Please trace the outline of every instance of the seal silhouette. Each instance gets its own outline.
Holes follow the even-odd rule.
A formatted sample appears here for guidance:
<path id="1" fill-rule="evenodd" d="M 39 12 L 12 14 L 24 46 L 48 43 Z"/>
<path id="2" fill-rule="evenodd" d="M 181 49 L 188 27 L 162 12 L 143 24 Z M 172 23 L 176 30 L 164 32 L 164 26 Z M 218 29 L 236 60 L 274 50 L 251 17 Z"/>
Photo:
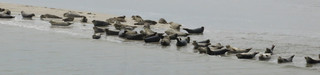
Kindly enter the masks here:
<path id="1" fill-rule="evenodd" d="M 204 29 L 203 25 L 202 27 L 193 29 L 185 28 L 182 29 L 185 30 L 189 33 L 203 33 Z"/>
<path id="2" fill-rule="evenodd" d="M 306 56 L 308 57 L 305 57 L 305 59 L 308 65 L 309 64 L 313 64 L 320 63 L 320 54 L 318 55 L 319 57 L 318 59 L 314 59 L 310 57 Z"/>
<path id="3" fill-rule="evenodd" d="M 293 55 L 287 58 L 282 58 L 280 55 L 278 58 L 278 63 L 287 63 L 292 62 L 293 59 L 295 55 Z"/>

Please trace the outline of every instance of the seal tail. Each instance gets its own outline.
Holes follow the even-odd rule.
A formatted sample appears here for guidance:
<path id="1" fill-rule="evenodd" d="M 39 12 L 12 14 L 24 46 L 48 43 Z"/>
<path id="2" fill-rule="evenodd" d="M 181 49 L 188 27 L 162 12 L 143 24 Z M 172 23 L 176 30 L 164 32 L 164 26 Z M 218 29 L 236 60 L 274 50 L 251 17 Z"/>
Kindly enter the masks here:
<path id="1" fill-rule="evenodd" d="M 275 47 L 275 45 L 272 45 L 271 50 L 273 51 Z"/>
<path id="2" fill-rule="evenodd" d="M 289 59 L 289 60 L 291 63 L 295 55 L 292 55 Z"/>

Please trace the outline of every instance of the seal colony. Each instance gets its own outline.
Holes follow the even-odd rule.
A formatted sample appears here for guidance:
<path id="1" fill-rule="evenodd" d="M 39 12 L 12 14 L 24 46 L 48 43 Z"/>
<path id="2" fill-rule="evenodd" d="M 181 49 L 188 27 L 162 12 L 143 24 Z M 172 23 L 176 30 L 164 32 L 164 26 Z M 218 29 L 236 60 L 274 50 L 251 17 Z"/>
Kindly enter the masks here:
<path id="1" fill-rule="evenodd" d="M 203 35 L 205 27 L 199 25 L 198 28 L 180 28 L 184 25 L 174 22 L 169 22 L 163 18 L 161 18 L 157 21 L 145 19 L 138 15 L 134 15 L 130 18 L 124 16 L 102 17 L 98 15 L 91 13 L 78 12 L 70 11 L 59 11 L 64 12 L 63 14 L 51 13 L 40 13 L 24 10 L 17 10 L 16 8 L 14 12 L 21 12 L 21 16 L 24 18 L 30 18 L 30 19 L 39 17 L 40 19 L 49 23 L 53 26 L 59 26 L 64 27 L 69 26 L 76 22 L 79 22 L 84 24 L 93 26 L 92 30 L 93 32 L 92 39 L 99 39 L 103 36 L 117 36 L 124 39 L 131 40 L 143 41 L 146 43 L 154 43 L 159 44 L 163 46 L 171 46 L 171 41 L 176 41 L 176 46 L 178 47 L 185 46 L 189 46 L 191 40 L 194 47 L 195 54 L 196 53 L 210 55 L 226 55 L 226 54 L 235 56 L 239 59 L 254 59 L 256 55 L 260 54 L 258 58 L 262 61 L 266 61 L 270 59 L 272 55 L 277 54 L 274 52 L 275 44 L 270 48 L 266 48 L 266 52 L 249 52 L 254 48 L 248 48 L 242 49 L 234 47 L 230 45 L 225 45 L 224 47 L 221 43 L 211 44 L 210 39 L 196 40 L 192 40 L 192 38 L 188 37 L 190 35 L 197 34 Z M 12 15 L 9 8 L 0 8 L 0 19 L 11 19 L 19 15 Z M 277 62 L 280 63 L 288 63 L 293 61 L 295 55 L 285 58 L 279 56 Z M 320 63 L 319 59 L 314 59 L 310 57 L 305 57 L 306 63 L 311 64 Z M 164 32 L 157 32 L 153 30 L 153 27 L 163 27 L 165 28 Z M 136 28 L 144 29 L 137 32 Z M 47 7 L 42 9 L 48 9 Z M 25 5 L 21 7 L 26 7 Z M 27 7 L 32 7 L 31 5 Z M 318 57 L 320 58 L 320 53 Z M 55 8 L 50 8 L 53 9 Z"/>

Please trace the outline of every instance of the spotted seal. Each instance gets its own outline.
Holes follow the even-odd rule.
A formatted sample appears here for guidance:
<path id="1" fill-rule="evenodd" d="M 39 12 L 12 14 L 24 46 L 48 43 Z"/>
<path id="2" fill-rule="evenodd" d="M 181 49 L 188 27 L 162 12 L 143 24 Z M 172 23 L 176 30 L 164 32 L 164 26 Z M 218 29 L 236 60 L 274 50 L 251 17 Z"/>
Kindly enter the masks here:
<path id="1" fill-rule="evenodd" d="M 237 53 L 236 56 L 238 59 L 251 59 L 255 57 L 255 55 L 259 53 L 260 52 L 253 52 L 251 53 Z"/>
<path id="2" fill-rule="evenodd" d="M 25 11 L 21 11 L 21 14 L 23 18 L 32 18 L 32 17 L 36 15 L 33 13 L 26 13 Z"/>

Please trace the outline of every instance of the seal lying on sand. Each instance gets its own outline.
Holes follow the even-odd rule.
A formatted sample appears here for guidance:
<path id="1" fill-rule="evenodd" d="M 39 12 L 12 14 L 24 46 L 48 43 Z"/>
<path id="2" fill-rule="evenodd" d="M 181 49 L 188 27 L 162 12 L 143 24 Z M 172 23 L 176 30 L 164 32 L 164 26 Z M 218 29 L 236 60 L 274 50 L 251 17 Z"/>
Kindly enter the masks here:
<path id="1" fill-rule="evenodd" d="M 59 21 L 50 20 L 49 22 L 51 25 L 58 26 L 68 26 L 72 24 L 72 23 L 69 22 Z"/>
<path id="2" fill-rule="evenodd" d="M 260 52 L 255 52 L 251 53 L 240 53 L 236 54 L 237 58 L 240 59 L 251 59 L 255 57 L 255 55 L 259 53 Z"/>
<path id="3" fill-rule="evenodd" d="M 93 39 L 100 39 L 102 34 L 100 33 L 94 33 L 92 36 Z"/>
<path id="4" fill-rule="evenodd" d="M 91 22 L 95 25 L 93 26 L 105 26 L 112 25 L 110 23 L 103 21 L 98 20 L 94 20 Z"/>
<path id="5" fill-rule="evenodd" d="M 320 63 L 320 53 L 319 55 L 319 59 L 317 60 L 310 57 L 305 57 L 306 62 L 309 64 L 313 64 Z"/>
<path id="6" fill-rule="evenodd" d="M 45 18 L 50 18 L 57 19 L 61 19 L 63 18 L 55 15 L 49 14 L 44 14 L 40 16 L 40 19 L 43 20 Z"/>
<path id="7" fill-rule="evenodd" d="M 182 25 L 178 23 L 170 22 L 169 21 L 170 27 L 171 28 L 175 30 L 180 31 L 180 28 Z"/>
<path id="8" fill-rule="evenodd" d="M 199 43 L 195 41 L 194 42 L 193 40 L 192 45 L 194 45 L 194 49 L 197 49 L 199 47 L 207 47 L 212 44 L 208 43 Z"/>
<path id="9" fill-rule="evenodd" d="M 166 46 L 170 45 L 171 41 L 170 37 L 169 36 L 165 36 L 161 39 L 160 43 L 162 46 Z"/>
<path id="10" fill-rule="evenodd" d="M 101 33 L 105 32 L 105 28 L 101 28 L 96 26 L 93 27 L 94 33 Z"/>
<path id="11" fill-rule="evenodd" d="M 121 25 L 120 21 L 116 21 L 116 23 L 114 25 L 115 29 L 119 30 L 124 29 L 134 30 L 137 26 L 133 26 L 122 24 Z"/>
<path id="12" fill-rule="evenodd" d="M 133 15 L 132 18 L 134 21 L 140 23 L 138 22 L 143 22 L 143 20 L 141 16 L 137 15 Z"/>
<path id="13" fill-rule="evenodd" d="M 144 31 L 140 31 L 140 33 L 142 33 L 146 35 L 146 37 L 153 36 L 157 33 L 156 32 L 152 30 L 151 29 L 149 23 L 148 25 L 144 25 L 143 30 L 144 28 Z"/>
<path id="14" fill-rule="evenodd" d="M 179 36 L 188 36 L 190 34 L 182 32 L 181 32 L 174 29 L 169 29 L 164 32 L 168 35 L 177 34 Z"/>
<path id="15" fill-rule="evenodd" d="M 68 18 L 64 18 L 63 21 L 67 22 L 75 20 L 74 19 L 74 17 L 66 17 Z"/>
<path id="16" fill-rule="evenodd" d="M 163 24 L 168 24 L 166 20 L 164 18 L 160 18 L 158 22 L 158 23 Z"/>
<path id="17" fill-rule="evenodd" d="M 278 63 L 285 63 L 292 62 L 293 59 L 295 55 L 293 55 L 288 58 L 282 58 L 280 55 L 278 58 Z"/>
<path id="18" fill-rule="evenodd" d="M 156 34 L 156 35 L 145 38 L 144 40 L 146 43 L 153 42 L 159 42 L 161 38 L 164 38 L 163 34 Z"/>
<path id="19" fill-rule="evenodd" d="M 146 24 L 151 25 L 156 25 L 158 23 L 156 21 L 150 20 L 145 20 L 141 21 L 133 24 L 136 25 L 148 25 Z"/>
<path id="20" fill-rule="evenodd" d="M 119 17 L 114 17 L 115 21 L 124 22 L 126 22 L 125 17 L 127 16 L 117 16 Z"/>
<path id="21" fill-rule="evenodd" d="M 71 17 L 76 18 L 85 17 L 74 12 L 69 12 L 71 11 L 64 13 L 63 16 L 66 17 Z"/>
<path id="22" fill-rule="evenodd" d="M 203 33 L 204 29 L 203 25 L 202 27 L 193 29 L 185 28 L 182 29 L 185 30 L 189 33 Z"/>
<path id="23" fill-rule="evenodd" d="M 8 9 L 1 9 L 0 12 L 0 14 L 4 14 L 11 15 L 11 11 Z"/>
<path id="24" fill-rule="evenodd" d="M 228 53 L 245 53 L 249 52 L 252 48 L 245 49 L 241 49 L 233 47 L 229 46 L 231 45 L 226 45 L 226 48 L 230 50 Z"/>
<path id="25" fill-rule="evenodd" d="M 32 17 L 36 15 L 33 13 L 27 13 L 23 11 L 21 11 L 21 14 L 23 18 L 32 18 Z"/>
<path id="26" fill-rule="evenodd" d="M 177 39 L 176 47 L 177 46 L 186 46 L 188 42 L 189 44 L 190 40 L 190 37 L 187 37 L 187 38 L 183 40 L 180 38 Z"/>
<path id="27" fill-rule="evenodd" d="M 0 18 L 14 18 L 14 16 L 9 15 L 2 13 L 0 14 Z"/>
<path id="28" fill-rule="evenodd" d="M 80 22 L 87 23 L 87 19 L 88 20 L 85 16 L 80 20 L 82 21 Z"/>
<path id="29" fill-rule="evenodd" d="M 145 35 L 143 34 L 126 34 L 125 37 L 126 39 L 131 40 L 143 40 Z M 127 32 L 126 30 L 125 33 Z"/>
<path id="30" fill-rule="evenodd" d="M 225 46 L 220 45 L 222 44 L 220 43 L 215 44 L 217 45 L 211 45 L 210 49 L 212 50 L 221 49 Z"/>
<path id="31" fill-rule="evenodd" d="M 111 30 L 107 28 L 108 29 L 105 29 L 106 34 L 109 35 L 118 35 L 120 31 L 116 30 Z"/>

